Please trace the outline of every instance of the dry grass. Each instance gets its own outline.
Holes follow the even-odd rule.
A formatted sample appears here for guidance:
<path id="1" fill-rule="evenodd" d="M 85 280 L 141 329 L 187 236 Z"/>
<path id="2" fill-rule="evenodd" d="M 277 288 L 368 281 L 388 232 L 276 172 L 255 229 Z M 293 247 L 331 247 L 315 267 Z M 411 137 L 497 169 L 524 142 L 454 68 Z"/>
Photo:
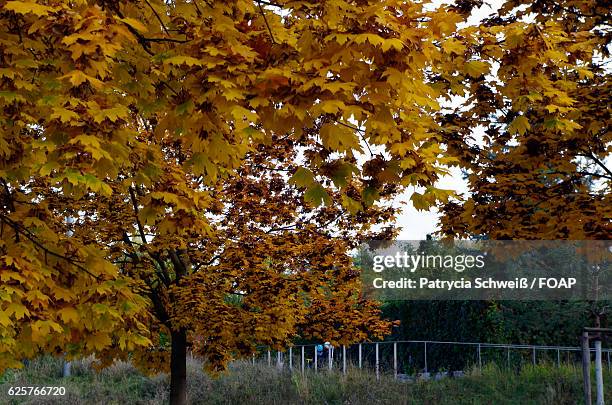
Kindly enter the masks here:
<path id="1" fill-rule="evenodd" d="M 372 373 L 353 369 L 347 376 L 334 372 L 321 372 L 316 374 L 309 370 L 304 376 L 262 365 L 252 365 L 247 362 L 235 362 L 227 372 L 214 379 L 203 372 L 201 362 L 190 359 L 188 363 L 188 397 L 191 404 L 340 404 L 552 404 L 580 404 L 582 392 L 580 370 L 573 367 L 529 366 L 518 372 L 503 371 L 490 365 L 481 372 L 470 372 L 465 378 L 413 383 L 398 382 L 385 375 L 378 382 Z M 61 379 L 61 364 L 59 360 L 45 357 L 32 362 L 22 370 L 11 370 L 0 377 L 0 404 L 100 404 L 143 405 L 168 403 L 168 376 L 161 375 L 150 378 L 144 376 L 128 363 L 118 362 L 98 374 L 91 369 L 91 358 L 75 362 L 72 366 L 73 376 L 67 379 Z M 66 395 L 62 397 L 9 397 L 7 393 L 9 386 L 61 386 L 66 386 Z M 608 398 L 612 398 L 612 375 L 608 372 L 606 376 Z"/>

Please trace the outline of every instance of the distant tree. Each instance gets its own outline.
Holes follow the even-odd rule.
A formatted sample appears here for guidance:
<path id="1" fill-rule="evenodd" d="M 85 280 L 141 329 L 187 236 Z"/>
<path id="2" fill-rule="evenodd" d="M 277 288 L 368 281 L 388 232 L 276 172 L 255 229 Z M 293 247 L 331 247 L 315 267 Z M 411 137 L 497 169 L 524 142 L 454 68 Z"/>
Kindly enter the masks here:
<path id="1" fill-rule="evenodd" d="M 612 169 L 607 165 L 612 139 L 610 109 L 611 100 L 610 68 L 610 8 L 606 1 L 516 1 L 505 1 L 499 14 L 483 21 L 478 30 L 469 27 L 460 32 L 471 43 L 469 51 L 482 62 L 496 67 L 489 72 L 465 77 L 465 101 L 442 119 L 450 151 L 459 158 L 460 166 L 466 174 L 470 194 L 461 201 L 454 200 L 442 206 L 442 235 L 458 237 L 485 235 L 492 239 L 609 239 L 612 234 L 612 201 L 610 195 L 612 184 Z"/>
<path id="2" fill-rule="evenodd" d="M 608 164 L 612 143 L 610 104 L 610 10 L 608 2 L 596 1 L 512 1 L 504 3 L 498 15 L 483 21 L 476 38 L 471 27 L 462 32 L 472 41 L 471 52 L 497 68 L 486 75 L 467 77 L 466 101 L 442 119 L 450 151 L 458 157 L 468 183 L 469 195 L 460 201 L 454 200 L 442 205 L 441 234 L 448 237 L 466 237 L 485 236 L 492 239 L 564 239 L 577 240 L 590 239 L 609 240 L 612 233 L 612 169 Z M 608 303 L 591 303 L 590 311 L 595 324 L 601 324 Z M 480 140 L 474 135 L 479 130 L 485 132 Z"/>

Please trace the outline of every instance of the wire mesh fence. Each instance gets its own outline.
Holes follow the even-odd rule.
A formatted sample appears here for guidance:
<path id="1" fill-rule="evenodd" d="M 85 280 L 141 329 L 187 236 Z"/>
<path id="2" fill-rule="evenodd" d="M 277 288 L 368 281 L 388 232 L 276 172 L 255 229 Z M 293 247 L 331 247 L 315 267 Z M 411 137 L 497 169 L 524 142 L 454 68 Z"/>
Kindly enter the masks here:
<path id="1" fill-rule="evenodd" d="M 371 342 L 337 347 L 324 347 L 322 351 L 318 344 L 296 345 L 282 351 L 277 351 L 260 348 L 253 357 L 252 362 L 266 362 L 271 366 L 289 370 L 293 372 L 336 370 L 346 373 L 353 369 L 365 369 L 373 371 L 378 375 L 383 374 L 398 376 L 422 376 L 426 377 L 451 373 L 455 375 L 461 375 L 463 371 L 472 368 L 482 368 L 484 364 L 494 364 L 500 368 L 515 369 L 528 365 L 546 364 L 559 366 L 566 365 L 576 365 L 581 363 L 581 347 L 530 345 L 415 340 L 406 341 Z M 612 369 L 612 348 L 606 348 L 601 350 L 604 364 L 608 369 Z M 591 348 L 591 356 L 595 355 L 595 349 Z"/>

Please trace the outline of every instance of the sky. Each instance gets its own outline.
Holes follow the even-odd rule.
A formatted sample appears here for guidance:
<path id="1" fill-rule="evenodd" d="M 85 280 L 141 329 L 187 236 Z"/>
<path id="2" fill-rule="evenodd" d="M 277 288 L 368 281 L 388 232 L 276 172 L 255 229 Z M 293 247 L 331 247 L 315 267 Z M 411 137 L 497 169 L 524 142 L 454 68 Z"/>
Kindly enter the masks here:
<path id="1" fill-rule="evenodd" d="M 402 213 L 398 216 L 397 224 L 401 229 L 398 239 L 403 240 L 424 240 L 427 234 L 432 233 L 437 230 L 437 225 L 439 217 L 438 211 L 434 209 L 426 211 L 417 211 L 409 200 L 413 190 L 408 190 L 396 198 L 396 204 L 403 206 Z M 437 184 L 438 188 L 451 189 L 459 193 L 467 193 L 467 183 L 461 178 L 461 174 L 458 168 L 451 168 L 451 176 L 444 176 Z"/>
<path id="2" fill-rule="evenodd" d="M 414 191 L 413 189 L 405 192 L 398 197 L 394 203 L 398 206 L 403 207 L 402 211 L 398 218 L 397 224 L 401 229 L 398 239 L 403 240 L 421 240 L 425 239 L 427 235 L 435 232 L 438 228 L 439 212 L 434 209 L 427 211 L 417 211 L 410 201 L 410 197 Z M 461 171 L 457 168 L 450 168 L 451 175 L 441 178 L 437 184 L 438 188 L 453 190 L 458 193 L 468 193 L 467 183 L 462 178 Z M 486 1 L 480 8 L 475 10 L 468 20 L 468 24 L 476 24 L 484 18 L 497 11 L 504 1 L 501 0 Z M 436 6 L 445 3 L 449 3 L 449 1 L 434 1 L 431 5 Z"/>

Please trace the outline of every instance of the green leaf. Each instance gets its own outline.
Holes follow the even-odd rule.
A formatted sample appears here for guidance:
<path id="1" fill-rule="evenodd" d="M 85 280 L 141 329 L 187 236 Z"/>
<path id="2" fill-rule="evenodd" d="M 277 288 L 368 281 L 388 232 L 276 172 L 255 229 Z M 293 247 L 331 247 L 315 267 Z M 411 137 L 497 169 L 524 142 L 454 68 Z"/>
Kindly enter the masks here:
<path id="1" fill-rule="evenodd" d="M 354 130 L 343 125 L 331 124 L 324 124 L 321 128 L 320 133 L 322 142 L 325 147 L 340 152 L 355 150 L 361 151 L 358 138 L 356 135 Z"/>
<path id="2" fill-rule="evenodd" d="M 508 128 L 508 131 L 512 134 L 516 134 L 517 132 L 521 135 L 522 135 L 528 130 L 531 128 L 528 120 L 525 116 L 521 115 L 514 119 Z"/>
<path id="3" fill-rule="evenodd" d="M 362 192 L 362 196 L 364 204 L 367 206 L 372 206 L 380 197 L 379 193 L 377 189 L 373 187 L 366 187 Z"/>
<path id="4" fill-rule="evenodd" d="M 323 204 L 328 205 L 331 203 L 331 198 L 325 189 L 319 184 L 309 188 L 304 196 L 305 201 L 315 206 L 319 206 Z"/>
<path id="5" fill-rule="evenodd" d="M 362 208 L 361 203 L 351 198 L 346 195 L 342 195 L 342 204 L 351 214 L 355 214 L 360 211 L 362 210 Z"/>
<path id="6" fill-rule="evenodd" d="M 431 204 L 430 204 L 424 196 L 425 195 L 419 194 L 421 193 L 414 192 L 410 198 L 412 202 L 415 209 L 420 210 L 425 210 L 429 208 Z"/>
<path id="7" fill-rule="evenodd" d="M 344 162 L 337 165 L 337 166 L 333 172 L 331 177 L 336 187 L 342 188 L 348 184 L 348 180 L 353 173 L 359 173 L 358 169 L 354 165 Z"/>
<path id="8" fill-rule="evenodd" d="M 314 184 L 315 182 L 314 174 L 308 169 L 301 167 L 293 174 L 289 180 L 289 183 L 293 184 L 301 188 L 306 188 Z"/>
<path id="9" fill-rule="evenodd" d="M 53 170 L 56 170 L 60 168 L 59 162 L 55 161 L 49 161 L 42 166 L 39 171 L 39 175 L 46 176 L 50 175 Z"/>
<path id="10" fill-rule="evenodd" d="M 192 112 L 194 108 L 194 104 L 192 100 L 191 99 L 177 106 L 175 110 L 177 114 L 181 115 Z"/>

